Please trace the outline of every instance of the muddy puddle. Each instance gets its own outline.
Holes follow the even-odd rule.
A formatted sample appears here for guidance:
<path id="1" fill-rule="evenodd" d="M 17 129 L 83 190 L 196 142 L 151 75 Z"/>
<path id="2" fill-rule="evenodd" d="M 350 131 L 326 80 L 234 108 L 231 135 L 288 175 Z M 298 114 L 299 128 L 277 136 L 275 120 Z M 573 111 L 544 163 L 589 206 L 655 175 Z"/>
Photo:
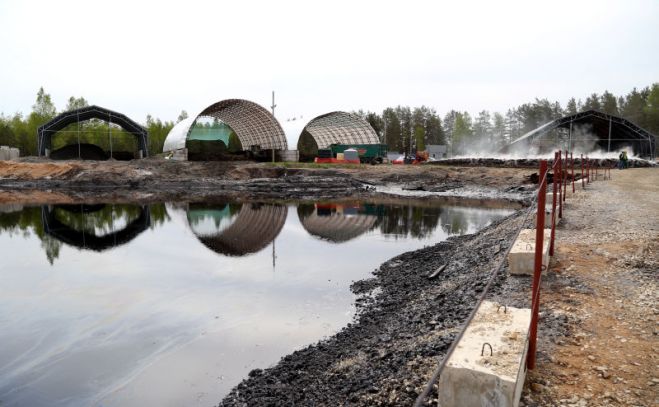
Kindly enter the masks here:
<path id="1" fill-rule="evenodd" d="M 253 369 L 272 366 L 284 355 L 333 334 L 350 322 L 355 315 L 354 296 L 349 289 L 351 282 L 366 278 L 382 263 L 395 255 L 443 241 L 450 235 L 472 233 L 515 211 L 511 208 L 496 208 L 403 199 L 386 201 L 288 202 L 217 202 L 137 204 L 14 205 L 0 207 L 0 344 L 0 405 L 73 406 L 214 405 Z"/>

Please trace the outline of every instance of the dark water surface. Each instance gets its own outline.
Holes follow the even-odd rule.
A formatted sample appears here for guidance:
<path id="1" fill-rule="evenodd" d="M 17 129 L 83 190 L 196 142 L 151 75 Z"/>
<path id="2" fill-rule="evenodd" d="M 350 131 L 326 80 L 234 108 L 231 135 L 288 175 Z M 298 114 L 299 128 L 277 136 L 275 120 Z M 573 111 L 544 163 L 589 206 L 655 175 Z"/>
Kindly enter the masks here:
<path id="1" fill-rule="evenodd" d="M 406 201 L 395 203 L 362 202 L 269 204 L 265 203 L 162 204 L 148 205 L 63 205 L 0 208 L 0 406 L 145 406 L 214 405 L 253 368 L 265 368 L 277 362 L 280 357 L 334 333 L 350 322 L 354 315 L 354 297 L 349 290 L 350 282 L 365 278 L 384 261 L 400 253 L 440 242 L 450 234 L 472 233 L 514 210 L 442 206 L 425 202 Z"/>

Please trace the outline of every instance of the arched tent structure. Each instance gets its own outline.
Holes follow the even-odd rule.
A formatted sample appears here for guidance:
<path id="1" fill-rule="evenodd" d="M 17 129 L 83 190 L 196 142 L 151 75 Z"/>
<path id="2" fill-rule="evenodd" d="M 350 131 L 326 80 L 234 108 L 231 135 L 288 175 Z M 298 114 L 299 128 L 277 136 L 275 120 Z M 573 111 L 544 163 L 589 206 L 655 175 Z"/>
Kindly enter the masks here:
<path id="1" fill-rule="evenodd" d="M 185 148 L 186 139 L 189 132 L 197 117 L 189 117 L 179 122 L 171 129 L 166 138 L 164 142 L 163 148 L 163 152 L 172 151 Z"/>
<path id="2" fill-rule="evenodd" d="M 527 133 L 514 141 L 503 149 L 503 153 L 522 150 L 528 151 L 529 147 L 534 146 L 540 149 L 551 150 L 562 148 L 569 150 L 580 149 L 586 152 L 597 150 L 609 152 L 625 148 L 633 149 L 633 154 L 642 158 L 655 159 L 656 136 L 626 119 L 594 110 L 589 110 L 551 121 Z M 557 132 L 563 132 L 559 142 Z M 553 133 L 554 139 L 550 138 Z"/>
<path id="3" fill-rule="evenodd" d="M 169 133 L 164 144 L 163 151 L 171 151 L 185 147 L 185 143 L 196 120 L 202 117 L 216 118 L 232 128 L 241 143 L 243 150 L 249 150 L 256 147 L 263 149 L 286 150 L 288 147 L 285 135 L 280 124 L 270 112 L 261 106 L 251 101 L 240 99 L 227 99 L 208 106 L 193 118 L 186 119 L 178 123 Z"/>
<path id="4" fill-rule="evenodd" d="M 51 150 L 52 142 L 52 137 L 59 131 L 71 124 L 94 119 L 98 119 L 109 123 L 118 125 L 137 139 L 138 147 L 140 157 L 144 157 L 148 156 L 148 137 L 147 130 L 140 125 L 123 114 L 98 106 L 93 105 L 62 113 L 38 128 L 38 154 L 41 156 L 47 156 Z"/>
<path id="5" fill-rule="evenodd" d="M 241 256 L 259 252 L 275 239 L 282 229 L 285 223 L 287 215 L 287 206 L 281 205 L 250 203 L 241 205 L 238 213 L 230 223 L 215 233 L 201 232 L 193 226 L 191 218 L 195 215 L 193 211 L 207 211 L 210 216 L 222 216 L 224 207 L 212 209 L 205 206 L 188 207 L 187 216 L 190 228 L 202 244 L 217 253 L 229 256 Z M 222 219 L 213 219 L 217 225 L 222 224 Z"/>
<path id="6" fill-rule="evenodd" d="M 335 111 L 315 117 L 304 128 L 298 142 L 298 150 L 304 149 L 302 145 L 305 141 L 303 137 L 311 137 L 319 149 L 327 148 L 332 144 L 380 144 L 379 137 L 369 123 L 358 116 L 350 113 L 339 111 Z"/>
<path id="7" fill-rule="evenodd" d="M 60 220 L 56 215 L 56 209 L 61 209 L 71 212 L 83 214 L 90 214 L 101 210 L 108 205 L 60 205 L 50 206 L 46 205 L 41 207 L 41 214 L 43 229 L 46 234 L 66 244 L 83 249 L 96 251 L 99 252 L 125 244 L 129 242 L 150 227 L 151 223 L 150 211 L 148 206 L 141 206 L 139 216 L 130 222 L 123 229 L 102 235 L 98 235 L 73 228 Z"/>

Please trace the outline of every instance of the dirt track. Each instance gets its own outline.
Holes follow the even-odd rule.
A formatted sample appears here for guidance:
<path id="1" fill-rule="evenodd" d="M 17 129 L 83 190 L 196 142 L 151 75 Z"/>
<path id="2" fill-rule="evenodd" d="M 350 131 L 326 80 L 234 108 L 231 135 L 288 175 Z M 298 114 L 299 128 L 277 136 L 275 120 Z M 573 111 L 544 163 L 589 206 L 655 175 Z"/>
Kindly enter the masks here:
<path id="1" fill-rule="evenodd" d="M 630 169 L 622 171 L 613 171 L 611 180 L 595 182 L 587 186 L 587 191 L 578 191 L 573 198 L 569 193 L 564 219 L 557 229 L 557 250 L 542 288 L 541 300 L 540 355 L 536 370 L 530 373 L 523 399 L 527 405 L 601 406 L 606 405 L 659 406 L 659 344 L 657 340 L 659 317 L 658 299 L 659 247 L 659 169 Z"/>

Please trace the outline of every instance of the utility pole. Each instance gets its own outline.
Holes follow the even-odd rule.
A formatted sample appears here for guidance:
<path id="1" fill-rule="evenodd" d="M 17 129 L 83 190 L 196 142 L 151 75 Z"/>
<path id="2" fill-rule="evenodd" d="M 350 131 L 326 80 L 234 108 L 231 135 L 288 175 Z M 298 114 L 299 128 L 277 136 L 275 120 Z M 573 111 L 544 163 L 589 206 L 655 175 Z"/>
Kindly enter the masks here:
<path id="1" fill-rule="evenodd" d="M 272 113 L 273 117 L 275 114 L 275 108 L 277 105 L 275 103 L 275 91 L 272 91 L 272 106 L 271 104 Z"/>
<path id="2" fill-rule="evenodd" d="M 272 115 L 274 118 L 275 114 L 275 106 L 276 108 L 275 99 L 275 92 L 273 89 L 272 94 L 272 103 L 271 107 L 272 111 Z M 272 148 L 272 161 L 274 164 L 275 160 L 275 147 L 273 143 Z"/>
<path id="3" fill-rule="evenodd" d="M 276 265 L 276 252 L 275 247 L 276 235 L 272 243 L 272 260 L 273 272 L 275 271 Z M 276 108 L 275 99 L 275 92 L 273 89 L 272 94 L 272 104 L 271 106 L 273 118 L 275 115 L 275 106 Z M 272 147 L 272 161 L 274 164 L 275 160 L 275 153 L 274 144 Z M 274 221 L 274 216 L 273 218 L 273 223 Z"/>

